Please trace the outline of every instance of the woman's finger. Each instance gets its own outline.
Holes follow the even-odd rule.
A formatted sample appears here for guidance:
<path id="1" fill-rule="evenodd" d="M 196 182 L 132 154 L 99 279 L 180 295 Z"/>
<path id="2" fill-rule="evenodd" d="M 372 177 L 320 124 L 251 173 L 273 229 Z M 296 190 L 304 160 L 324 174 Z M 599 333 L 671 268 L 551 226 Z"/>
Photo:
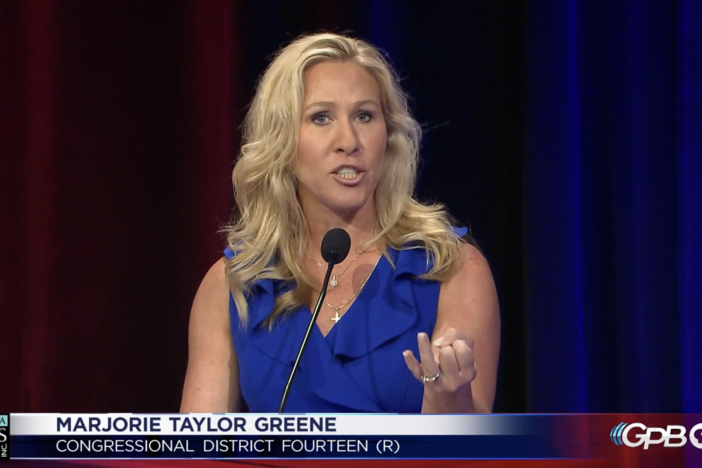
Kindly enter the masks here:
<path id="1" fill-rule="evenodd" d="M 427 334 L 425 333 L 418 333 L 418 345 L 423 373 L 429 376 L 433 376 L 437 374 L 439 370 L 439 366 L 434 357 L 431 343 Z"/>
<path id="2" fill-rule="evenodd" d="M 438 347 L 441 346 L 451 345 L 454 340 L 458 338 L 458 331 L 453 328 L 449 328 L 444 330 L 435 336 L 432 342 L 433 345 Z"/>
<path id="3" fill-rule="evenodd" d="M 467 343 L 469 347 L 473 348 L 473 339 L 464 333 L 454 328 L 449 328 L 436 335 L 433 341 L 433 345 L 439 347 L 448 346 L 452 345 L 455 341 L 459 340 L 463 340 Z"/>
<path id="4" fill-rule="evenodd" d="M 420 364 L 416 359 L 412 351 L 411 350 L 407 350 L 403 352 L 403 356 L 406 364 L 408 368 L 415 378 L 421 381 L 421 377 L 423 373 L 422 368 Z"/>
<path id="5" fill-rule="evenodd" d="M 458 366 L 461 371 L 472 370 L 474 367 L 474 356 L 473 351 L 464 340 L 458 340 L 453 343 L 452 347 Z"/>
<path id="6" fill-rule="evenodd" d="M 455 377 L 457 378 L 460 370 L 459 365 L 456 359 L 455 353 L 453 347 L 449 346 L 440 348 L 440 369 L 445 378 L 450 379 Z"/>

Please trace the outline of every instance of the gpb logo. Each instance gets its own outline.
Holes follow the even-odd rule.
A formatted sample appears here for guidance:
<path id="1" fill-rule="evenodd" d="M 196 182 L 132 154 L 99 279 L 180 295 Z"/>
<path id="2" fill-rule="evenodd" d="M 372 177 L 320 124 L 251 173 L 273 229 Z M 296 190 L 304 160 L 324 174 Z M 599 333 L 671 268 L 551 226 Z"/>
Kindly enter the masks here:
<path id="1" fill-rule="evenodd" d="M 622 422 L 611 430 L 610 434 L 610 438 L 614 444 L 619 446 L 624 445 L 628 447 L 638 447 L 643 445 L 644 451 L 648 449 L 650 445 L 663 444 L 664 447 L 681 447 L 687 443 L 686 430 L 685 426 L 675 425 L 669 425 L 665 428 L 647 427 L 643 424 L 639 423 L 626 423 Z M 692 445 L 698 449 L 702 449 L 702 441 L 695 436 L 697 432 L 702 432 L 702 423 L 696 425 L 690 430 L 689 439 Z M 653 436 L 658 434 L 658 438 Z"/>

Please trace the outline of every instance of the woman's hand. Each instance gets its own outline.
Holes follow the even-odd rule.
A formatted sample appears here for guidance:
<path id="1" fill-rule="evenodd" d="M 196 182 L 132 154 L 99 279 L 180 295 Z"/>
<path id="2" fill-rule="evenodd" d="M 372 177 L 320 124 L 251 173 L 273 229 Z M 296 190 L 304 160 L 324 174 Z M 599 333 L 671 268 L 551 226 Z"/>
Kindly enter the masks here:
<path id="1" fill-rule="evenodd" d="M 431 343 L 427 333 L 418 333 L 418 346 L 421 362 L 418 362 L 410 349 L 403 352 L 406 364 L 413 375 L 425 385 L 422 413 L 471 413 L 476 411 L 474 403 L 470 384 L 477 377 L 477 369 L 473 349 L 473 340 L 465 334 L 453 328 L 448 328 Z"/>

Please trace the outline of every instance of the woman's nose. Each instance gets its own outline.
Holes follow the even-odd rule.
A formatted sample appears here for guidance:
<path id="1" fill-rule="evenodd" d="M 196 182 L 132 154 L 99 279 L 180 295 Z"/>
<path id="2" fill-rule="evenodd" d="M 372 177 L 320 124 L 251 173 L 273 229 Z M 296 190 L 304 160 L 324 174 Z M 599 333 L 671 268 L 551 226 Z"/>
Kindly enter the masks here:
<path id="1" fill-rule="evenodd" d="M 359 141 L 356 129 L 355 129 L 351 121 L 347 121 L 343 122 L 339 122 L 339 130 L 337 135 L 336 150 L 338 152 L 342 152 L 348 155 L 355 153 L 359 148 Z"/>

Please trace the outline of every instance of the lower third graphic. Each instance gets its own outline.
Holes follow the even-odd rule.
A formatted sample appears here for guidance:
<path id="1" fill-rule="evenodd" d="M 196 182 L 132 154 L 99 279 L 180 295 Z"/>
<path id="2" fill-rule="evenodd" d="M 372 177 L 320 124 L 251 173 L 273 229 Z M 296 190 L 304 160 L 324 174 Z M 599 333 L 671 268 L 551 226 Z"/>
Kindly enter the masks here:
<path id="1" fill-rule="evenodd" d="M 7 413 L 0 413 L 0 461 L 10 460 L 10 445 L 9 441 L 10 435 L 10 415 Z"/>

